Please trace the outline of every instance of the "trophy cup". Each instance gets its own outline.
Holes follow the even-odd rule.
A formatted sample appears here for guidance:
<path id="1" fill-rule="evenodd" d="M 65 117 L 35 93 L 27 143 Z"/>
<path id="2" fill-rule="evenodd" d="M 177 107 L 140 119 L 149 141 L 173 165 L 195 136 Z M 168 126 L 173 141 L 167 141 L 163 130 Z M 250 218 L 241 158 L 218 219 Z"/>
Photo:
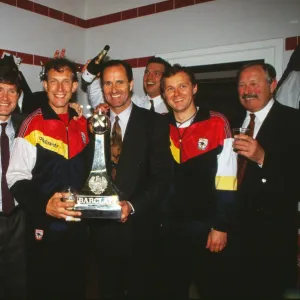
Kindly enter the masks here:
<path id="1" fill-rule="evenodd" d="M 110 134 L 110 119 L 105 115 L 100 112 L 96 114 L 90 119 L 89 124 L 90 129 L 95 135 L 95 147 L 92 168 L 83 189 L 77 194 L 77 202 L 74 207 L 74 210 L 78 210 L 82 212 L 82 218 L 118 219 L 121 220 L 121 208 L 118 204 L 119 198 L 114 187 L 109 175 L 107 173 L 105 157 L 105 134 Z"/>

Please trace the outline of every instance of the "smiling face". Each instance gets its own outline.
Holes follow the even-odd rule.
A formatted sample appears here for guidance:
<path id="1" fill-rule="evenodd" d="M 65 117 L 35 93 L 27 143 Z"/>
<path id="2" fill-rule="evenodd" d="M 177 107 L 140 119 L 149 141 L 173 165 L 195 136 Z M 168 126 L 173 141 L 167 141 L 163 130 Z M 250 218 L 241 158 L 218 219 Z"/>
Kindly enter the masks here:
<path id="1" fill-rule="evenodd" d="M 49 104 L 52 108 L 57 114 L 67 113 L 68 109 L 68 104 L 71 98 L 73 93 L 77 90 L 78 82 L 73 82 L 73 74 L 71 70 L 67 67 L 63 67 L 60 72 L 59 72 L 51 68 L 48 72 L 47 81 L 44 81 L 43 84 L 48 96 Z"/>
<path id="2" fill-rule="evenodd" d="M 164 79 L 164 95 L 167 102 L 174 112 L 175 116 L 180 116 L 180 119 L 184 118 L 184 116 L 188 116 L 196 111 L 194 100 L 194 95 L 197 91 L 197 85 L 193 85 L 188 75 L 184 72 L 180 72 L 172 76 Z"/>
<path id="3" fill-rule="evenodd" d="M 143 83 L 145 91 L 150 97 L 150 98 L 154 98 L 160 95 L 160 82 L 165 69 L 164 65 L 159 63 L 149 63 L 146 68 L 144 72 Z"/>
<path id="4" fill-rule="evenodd" d="M 15 108 L 17 104 L 19 96 L 16 85 L 12 84 L 10 84 L 0 83 L 0 120 L 3 121 L 9 120 L 8 119 L 12 112 Z"/>
<path id="5" fill-rule="evenodd" d="M 120 113 L 130 106 L 131 102 L 131 92 L 133 88 L 133 81 L 129 82 L 127 76 L 124 66 L 120 65 L 111 66 L 104 69 L 102 76 L 103 79 L 102 82 L 103 91 L 106 102 L 108 103 L 110 107 L 116 114 Z"/>
<path id="6" fill-rule="evenodd" d="M 252 66 L 247 68 L 242 71 L 239 78 L 238 87 L 239 96 L 241 104 L 250 112 L 255 112 L 259 111 L 265 107 L 272 97 L 277 84 L 276 80 L 274 80 L 270 83 L 268 82 L 265 71 L 261 66 L 257 65 L 258 66 Z"/>

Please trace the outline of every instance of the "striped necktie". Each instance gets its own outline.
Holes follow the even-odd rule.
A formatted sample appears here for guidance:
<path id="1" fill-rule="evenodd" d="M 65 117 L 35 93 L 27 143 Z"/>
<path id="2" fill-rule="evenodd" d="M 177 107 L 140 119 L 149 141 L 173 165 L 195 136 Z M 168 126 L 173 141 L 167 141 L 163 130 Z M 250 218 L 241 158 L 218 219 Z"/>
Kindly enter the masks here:
<path id="1" fill-rule="evenodd" d="M 116 114 L 115 119 L 115 121 L 112 129 L 111 140 L 111 154 L 112 170 L 111 175 L 113 180 L 115 180 L 116 176 L 116 169 L 119 159 L 122 147 L 122 133 L 121 128 L 119 124 L 119 118 Z"/>

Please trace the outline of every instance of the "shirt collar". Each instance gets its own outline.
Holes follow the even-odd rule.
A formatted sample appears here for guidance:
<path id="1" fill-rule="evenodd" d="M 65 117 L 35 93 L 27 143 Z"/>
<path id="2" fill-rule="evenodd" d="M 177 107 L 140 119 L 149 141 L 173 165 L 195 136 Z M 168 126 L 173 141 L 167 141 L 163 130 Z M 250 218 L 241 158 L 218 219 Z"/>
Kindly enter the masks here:
<path id="1" fill-rule="evenodd" d="M 272 98 L 267 104 L 266 106 L 259 111 L 258 111 L 254 113 L 256 118 L 262 123 L 266 117 L 267 115 L 274 103 L 274 99 Z M 247 111 L 247 119 L 249 116 L 252 112 Z"/>
<path id="2" fill-rule="evenodd" d="M 152 99 L 154 103 L 154 106 L 158 106 L 159 104 L 163 102 L 163 100 L 161 96 L 162 95 L 155 96 L 157 97 L 152 98 L 148 95 L 147 94 L 147 98 L 150 102 L 150 99 Z"/>
<path id="3" fill-rule="evenodd" d="M 5 123 L 7 123 L 6 131 L 8 129 L 10 129 L 12 128 L 13 130 L 13 125 L 11 120 L 11 116 L 9 116 L 9 119 L 5 121 L 1 121 L 0 119 L 0 124 Z"/>
<path id="4" fill-rule="evenodd" d="M 8 119 L 9 120 L 4 121 L 0 120 L 0 124 L 5 123 L 9 124 L 7 125 L 8 127 L 12 126 L 11 115 L 10 115 Z"/>
<path id="5" fill-rule="evenodd" d="M 128 120 L 132 110 L 133 105 L 131 101 L 131 103 L 129 107 L 128 107 L 123 111 L 119 114 L 117 114 L 116 113 L 111 110 L 110 111 L 110 120 L 113 125 L 115 118 L 116 115 L 118 115 L 119 118 L 121 122 L 125 122 L 125 124 L 126 124 Z"/>

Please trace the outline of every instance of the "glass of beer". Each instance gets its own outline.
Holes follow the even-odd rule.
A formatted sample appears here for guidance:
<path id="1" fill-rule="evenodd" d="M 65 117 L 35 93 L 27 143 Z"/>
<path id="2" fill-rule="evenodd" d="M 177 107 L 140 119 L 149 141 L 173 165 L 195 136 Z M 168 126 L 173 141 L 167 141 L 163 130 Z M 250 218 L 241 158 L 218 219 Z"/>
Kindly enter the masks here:
<path id="1" fill-rule="evenodd" d="M 74 188 L 73 188 L 69 186 L 69 187 L 64 188 L 61 193 L 62 193 L 63 197 L 62 196 L 62 201 L 68 202 L 72 202 L 72 203 L 76 204 L 77 198 L 77 194 Z M 71 210 L 74 208 L 72 207 L 70 207 L 65 209 L 69 210 Z"/>

